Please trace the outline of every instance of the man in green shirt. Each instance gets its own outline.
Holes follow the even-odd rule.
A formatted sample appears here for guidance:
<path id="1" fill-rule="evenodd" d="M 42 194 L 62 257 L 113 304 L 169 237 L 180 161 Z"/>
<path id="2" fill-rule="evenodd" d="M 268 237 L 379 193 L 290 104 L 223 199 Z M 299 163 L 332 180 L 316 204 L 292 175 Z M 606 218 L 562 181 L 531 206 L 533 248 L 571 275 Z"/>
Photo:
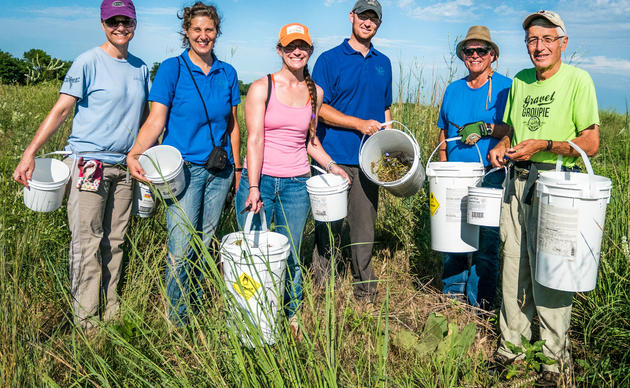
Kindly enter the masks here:
<path id="1" fill-rule="evenodd" d="M 490 162 L 497 167 L 512 161 L 501 217 L 501 237 L 504 244 L 503 252 L 504 262 L 502 284 L 503 301 L 500 314 L 501 341 L 497 356 L 499 362 L 509 362 L 519 358 L 506 347 L 507 341 L 520 347 L 522 335 L 529 340 L 531 336 L 531 323 L 535 313 L 539 316 L 540 338 L 545 340 L 543 354 L 557 362 L 551 365 L 544 365 L 538 384 L 545 386 L 554 386 L 569 377 L 570 363 L 568 330 L 570 323 L 573 293 L 549 289 L 535 281 L 538 210 L 538 201 L 534 192 L 538 171 L 554 169 L 559 154 L 563 156 L 563 169 L 572 169 L 579 154 L 566 141 L 571 140 L 590 156 L 596 155 L 599 147 L 599 119 L 594 85 L 587 72 L 562 63 L 561 56 L 568 43 L 566 28 L 559 15 L 551 11 L 539 11 L 528 16 L 523 23 L 527 49 L 534 68 L 522 70 L 515 77 L 509 94 L 503 121 L 514 128 L 512 135 L 504 137 L 489 154 Z"/>

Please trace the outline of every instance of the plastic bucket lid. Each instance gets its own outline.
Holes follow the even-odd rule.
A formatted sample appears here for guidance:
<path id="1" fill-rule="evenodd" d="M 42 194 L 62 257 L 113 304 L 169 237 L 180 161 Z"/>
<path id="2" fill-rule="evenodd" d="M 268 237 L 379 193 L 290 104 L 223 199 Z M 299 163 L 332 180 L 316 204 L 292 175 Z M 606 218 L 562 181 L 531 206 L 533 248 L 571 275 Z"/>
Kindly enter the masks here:
<path id="1" fill-rule="evenodd" d="M 468 190 L 469 195 L 473 195 L 485 197 L 497 198 L 501 198 L 503 193 L 502 189 L 493 188 L 479 187 L 469 187 Z"/>
<path id="2" fill-rule="evenodd" d="M 314 176 L 310 178 L 306 182 L 306 186 L 308 191 L 328 191 L 332 189 L 336 190 L 342 187 L 348 188 L 348 183 L 346 179 L 338 175 L 328 173 L 330 174 L 323 174 Z"/>
<path id="3" fill-rule="evenodd" d="M 471 162 L 431 162 L 427 165 L 426 174 L 429 177 L 474 177 L 483 176 L 485 169 L 483 163 Z"/>

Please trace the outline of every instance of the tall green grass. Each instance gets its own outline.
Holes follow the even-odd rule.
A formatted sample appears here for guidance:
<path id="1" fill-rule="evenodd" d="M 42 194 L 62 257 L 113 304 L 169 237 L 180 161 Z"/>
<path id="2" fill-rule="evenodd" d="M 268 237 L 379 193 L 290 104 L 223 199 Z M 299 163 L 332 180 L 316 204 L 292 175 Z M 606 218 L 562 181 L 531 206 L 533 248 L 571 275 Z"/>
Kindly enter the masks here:
<path id="1" fill-rule="evenodd" d="M 46 84 L 35 87 L 0 86 L 0 339 L 0 386 L 9 386 L 315 386 L 492 386 L 498 381 L 488 373 L 487 360 L 496 345 L 496 329 L 490 320 L 478 318 L 471 309 L 446 299 L 434 290 L 440 275 L 441 258 L 430 250 L 430 235 L 426 188 L 410 198 L 396 198 L 382 191 L 377 222 L 374 267 L 379 279 L 379 302 L 373 307 L 355 303 L 352 296 L 351 277 L 339 254 L 336 277 L 323 290 L 313 285 L 309 276 L 305 276 L 304 303 L 299 318 L 303 339 L 293 339 L 283 318 L 280 338 L 275 346 L 242 347 L 237 332 L 227 325 L 225 289 L 217 263 L 216 244 L 209 249 L 196 242 L 197 251 L 207 259 L 199 268 L 205 275 L 200 285 L 205 291 L 201 312 L 186 327 L 176 328 L 167 321 L 163 278 L 167 252 L 163 206 L 152 219 L 132 218 L 125 246 L 125 273 L 121 281 L 122 311 L 120 320 L 101 326 L 97 335 L 88 339 L 72 322 L 67 263 L 69 235 L 65 208 L 45 214 L 31 212 L 22 205 L 21 189 L 10 177 L 26 145 L 58 96 L 58 84 Z M 613 178 L 613 194 L 608 210 L 597 290 L 576 296 L 571 333 L 577 382 L 590 385 L 629 384 L 630 294 L 630 254 L 628 250 L 630 152 L 629 129 L 624 115 L 602 111 L 602 148 L 593 161 L 595 172 Z M 430 358 L 409 351 L 392 340 L 402 329 L 420 333 L 430 312 L 443 314 L 461 329 L 471 321 L 477 325 L 475 342 L 464 354 Z M 393 117 L 409 126 L 420 143 L 423 164 L 437 142 L 437 107 L 442 85 L 438 82 L 418 89 L 433 89 L 433 99 L 420 104 L 416 98 L 392 106 Z M 62 149 L 70 129 L 68 121 L 41 152 Z M 233 208 L 225 209 L 217 236 L 236 230 Z M 301 259 L 308 263 L 312 246 L 313 224 L 307 225 Z M 246 133 L 241 111 L 241 130 Z"/>

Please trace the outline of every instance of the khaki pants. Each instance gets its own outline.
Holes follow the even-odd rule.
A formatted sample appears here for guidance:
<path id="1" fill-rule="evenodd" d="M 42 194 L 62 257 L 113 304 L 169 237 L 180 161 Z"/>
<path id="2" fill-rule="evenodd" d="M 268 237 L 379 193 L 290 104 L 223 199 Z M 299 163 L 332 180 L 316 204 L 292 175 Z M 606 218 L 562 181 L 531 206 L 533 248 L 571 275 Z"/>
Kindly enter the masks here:
<path id="1" fill-rule="evenodd" d="M 506 340 L 521 347 L 521 335 L 531 341 L 531 324 L 535 312 L 539 316 L 540 338 L 546 341 L 542 352 L 557 362 L 551 366 L 543 365 L 543 369 L 556 372 L 570 365 L 568 330 L 570 323 L 573 293 L 551 289 L 541 285 L 535 279 L 538 209 L 538 199 L 534 194 L 531 205 L 523 203 L 525 180 L 514 177 L 515 195 L 511 195 L 509 203 L 503 203 L 500 226 L 501 239 L 504 243 L 503 254 L 504 259 L 502 285 L 503 300 L 500 315 L 501 340 L 498 353 L 508 357 L 515 357 L 506 346 Z"/>
<path id="2" fill-rule="evenodd" d="M 117 287 L 120 275 L 123 252 L 121 248 L 131 212 L 131 203 L 133 195 L 132 181 L 127 179 L 127 174 L 122 168 L 103 163 L 103 177 L 97 192 L 80 191 L 74 187 L 78 174 L 78 167 L 73 174 L 68 202 L 68 219 L 72 237 L 69 251 L 70 286 L 74 312 L 75 323 L 86 329 L 93 326 L 93 321 L 99 319 L 98 312 L 99 299 L 102 292 L 106 304 L 103 310 L 103 320 L 108 321 L 115 317 L 119 309 L 119 302 L 117 294 Z M 74 161 L 68 157 L 64 162 L 71 168 Z"/>

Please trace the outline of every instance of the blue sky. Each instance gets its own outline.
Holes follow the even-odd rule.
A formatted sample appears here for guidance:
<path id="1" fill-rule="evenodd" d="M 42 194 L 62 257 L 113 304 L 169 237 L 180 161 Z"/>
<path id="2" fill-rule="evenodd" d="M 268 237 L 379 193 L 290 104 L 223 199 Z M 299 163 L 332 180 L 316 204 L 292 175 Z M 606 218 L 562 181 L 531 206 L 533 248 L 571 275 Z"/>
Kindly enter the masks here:
<path id="1" fill-rule="evenodd" d="M 405 85 L 408 81 L 415 88 L 419 78 L 424 101 L 429 101 L 434 89 L 440 98 L 448 73 L 447 60 L 457 38 L 462 38 L 471 25 L 482 24 L 488 26 L 500 49 L 498 71 L 511 76 L 522 68 L 531 67 L 523 41 L 522 19 L 530 13 L 542 9 L 556 10 L 567 25 L 569 43 L 564 60 L 589 71 L 596 85 L 600 107 L 625 112 L 626 102 L 630 105 L 630 0 L 558 1 L 524 1 L 502 2 L 491 0 L 456 0 L 434 1 L 412 0 L 383 0 L 383 23 L 373 42 L 375 46 L 389 56 L 393 63 L 395 89 L 401 84 L 401 68 Z M 280 61 L 275 51 L 278 31 L 286 23 L 299 22 L 309 26 L 316 48 L 310 67 L 320 53 L 340 43 L 350 32 L 348 13 L 356 0 L 225 0 L 217 3 L 223 18 L 222 26 L 223 34 L 217 42 L 216 51 L 218 56 L 234 65 L 242 81 L 249 82 L 279 68 Z M 31 48 L 43 49 L 54 57 L 71 60 L 82 52 L 103 42 L 104 36 L 99 23 L 100 0 L 41 0 L 19 1 L 0 0 L 2 12 L 0 20 L 4 33 L 0 35 L 0 49 L 18 57 Z M 193 1 L 135 0 L 139 28 L 129 50 L 150 64 L 181 53 L 180 24 L 176 12 Z M 456 78 L 465 75 L 465 67 L 455 58 Z"/>

